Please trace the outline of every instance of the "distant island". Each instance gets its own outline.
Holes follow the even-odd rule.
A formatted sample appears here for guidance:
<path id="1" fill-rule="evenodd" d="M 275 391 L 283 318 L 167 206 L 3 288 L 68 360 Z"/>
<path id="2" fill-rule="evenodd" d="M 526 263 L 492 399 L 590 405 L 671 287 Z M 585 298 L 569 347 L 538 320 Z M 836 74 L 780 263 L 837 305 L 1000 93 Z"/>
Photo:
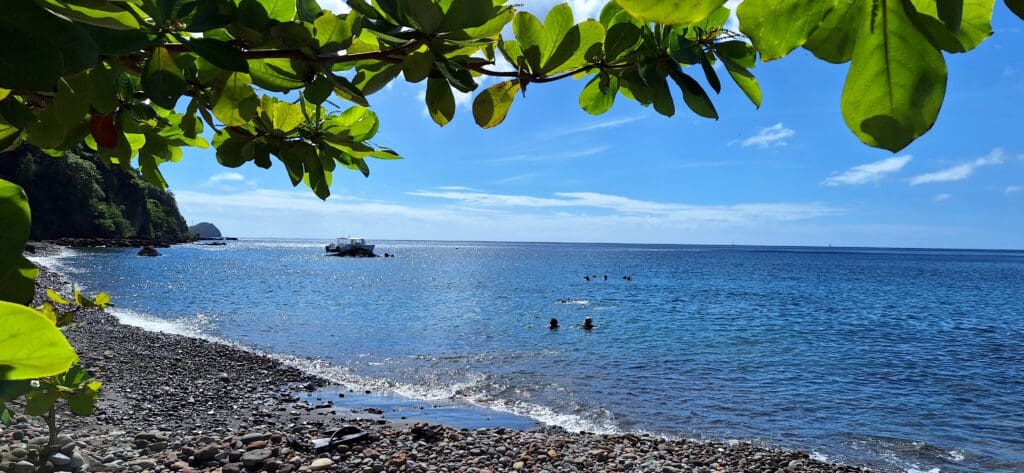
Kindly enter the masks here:
<path id="1" fill-rule="evenodd" d="M 83 147 L 78 147 L 57 158 L 46 155 L 37 149 L 26 145 L 10 152 L 0 153 L 0 178 L 13 182 L 23 187 L 29 198 L 32 215 L 31 239 L 38 240 L 81 239 L 118 239 L 147 240 L 165 243 L 177 243 L 195 239 L 179 211 L 173 194 L 146 182 L 136 169 L 125 170 L 111 167 L 103 163 L 96 153 Z"/>
<path id="2" fill-rule="evenodd" d="M 200 239 L 219 239 L 223 238 L 222 234 L 218 228 L 214 224 L 207 222 L 201 222 L 188 228 L 188 230 Z"/>

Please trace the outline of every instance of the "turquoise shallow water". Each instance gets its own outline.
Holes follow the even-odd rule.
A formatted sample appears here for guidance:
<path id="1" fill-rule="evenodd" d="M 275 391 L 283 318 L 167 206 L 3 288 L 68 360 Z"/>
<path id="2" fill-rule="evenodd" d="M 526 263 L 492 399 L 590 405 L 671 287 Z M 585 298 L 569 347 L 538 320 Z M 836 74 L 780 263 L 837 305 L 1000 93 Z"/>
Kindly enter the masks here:
<path id="1" fill-rule="evenodd" d="M 895 471 L 1024 471 L 1024 252 L 918 250 L 434 242 L 378 242 L 378 253 L 395 253 L 397 258 L 349 259 L 326 257 L 320 241 L 242 241 L 219 247 L 185 245 L 164 250 L 161 258 L 137 258 L 131 250 L 74 250 L 53 263 L 91 290 L 109 291 L 122 318 L 152 328 L 164 328 L 231 341 L 285 357 L 357 389 L 369 389 L 434 404 L 482 406 L 573 429 L 605 432 L 644 431 L 670 436 L 754 440 L 812 451 L 831 460 Z M 579 327 L 585 317 L 592 317 L 597 327 L 588 333 Z M 562 322 L 557 332 L 546 328 L 551 316 Z"/>

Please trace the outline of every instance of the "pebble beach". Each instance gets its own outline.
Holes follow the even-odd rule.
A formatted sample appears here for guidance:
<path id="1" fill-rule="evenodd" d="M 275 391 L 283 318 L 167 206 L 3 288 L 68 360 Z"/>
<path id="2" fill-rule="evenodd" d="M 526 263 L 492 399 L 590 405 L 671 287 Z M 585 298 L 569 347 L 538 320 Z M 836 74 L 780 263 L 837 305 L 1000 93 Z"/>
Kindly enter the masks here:
<path id="1" fill-rule="evenodd" d="M 483 472 L 506 471 L 553 472 L 596 471 L 689 472 L 849 472 L 868 470 L 818 461 L 805 452 L 767 447 L 744 442 L 715 442 L 665 438 L 639 434 L 610 435 L 568 431 L 553 426 L 529 430 L 494 428 L 471 430 L 385 418 L 379 410 L 338 413 L 330 400 L 314 401 L 303 395 L 326 386 L 328 382 L 254 352 L 205 340 L 144 330 L 119 323 L 114 316 L 90 309 L 76 318 L 82 325 L 66 332 L 84 367 L 103 383 L 94 417 L 76 418 L 65 410 L 58 416 L 60 451 L 40 460 L 39 453 L 48 433 L 40 418 L 15 417 L 15 425 L 0 427 L 0 472 L 29 473 L 40 463 L 45 472 L 259 472 L 280 473 L 315 471 L 360 472 Z M 37 283 L 39 295 L 51 287 L 66 295 L 71 285 L 61 275 L 43 268 Z M 314 448 L 314 440 L 329 438 L 334 432 L 334 441 L 322 448 Z"/>

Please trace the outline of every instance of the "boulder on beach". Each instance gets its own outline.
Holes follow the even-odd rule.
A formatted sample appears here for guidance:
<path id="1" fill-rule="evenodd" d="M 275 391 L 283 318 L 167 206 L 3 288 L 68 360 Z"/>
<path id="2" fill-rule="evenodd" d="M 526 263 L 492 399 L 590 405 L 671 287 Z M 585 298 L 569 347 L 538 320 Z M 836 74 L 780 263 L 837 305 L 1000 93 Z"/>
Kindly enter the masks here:
<path id="1" fill-rule="evenodd" d="M 218 239 L 223 237 L 220 231 L 214 224 L 207 222 L 201 222 L 197 224 L 189 227 L 189 231 L 195 234 L 199 239 Z"/>
<path id="2" fill-rule="evenodd" d="M 150 256 L 148 257 L 162 256 L 154 247 L 150 246 L 143 246 L 136 255 L 141 256 Z"/>

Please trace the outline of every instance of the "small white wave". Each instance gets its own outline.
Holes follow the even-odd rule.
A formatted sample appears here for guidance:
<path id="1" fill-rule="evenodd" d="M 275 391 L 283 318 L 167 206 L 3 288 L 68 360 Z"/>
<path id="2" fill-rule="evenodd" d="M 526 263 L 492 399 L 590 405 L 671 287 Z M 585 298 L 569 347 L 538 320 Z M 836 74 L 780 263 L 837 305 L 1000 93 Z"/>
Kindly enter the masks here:
<path id="1" fill-rule="evenodd" d="M 119 322 L 125 325 L 134 326 L 150 332 L 156 332 L 180 335 L 195 338 L 205 339 L 211 341 L 220 341 L 212 337 L 206 336 L 196 327 L 190 325 L 179 321 L 170 320 L 121 308 L 111 308 L 108 312 L 117 318 Z"/>
<path id="2" fill-rule="evenodd" d="M 476 375 L 464 381 L 455 383 L 441 383 L 431 386 L 402 383 L 387 379 L 363 377 L 352 373 L 351 369 L 324 360 L 267 352 L 235 342 L 209 335 L 204 330 L 205 323 L 199 315 L 196 320 L 171 320 L 116 307 L 110 311 L 121 323 L 138 327 L 144 330 L 179 335 L 227 345 L 244 351 L 271 358 L 300 371 L 346 388 L 361 391 L 383 392 L 421 401 L 456 401 L 483 408 L 532 418 L 543 424 L 560 427 L 570 431 L 585 431 L 600 434 L 613 434 L 624 432 L 609 421 L 590 420 L 578 415 L 558 412 L 548 407 L 523 401 L 515 401 L 490 397 L 480 389 L 484 380 L 484 375 Z"/>
<path id="3" fill-rule="evenodd" d="M 47 255 L 37 255 L 29 254 L 25 255 L 27 259 L 38 266 L 42 266 L 56 272 L 67 272 L 71 268 L 66 266 L 66 259 L 74 254 L 74 250 L 66 247 L 55 246 L 55 254 Z"/>
<path id="4" fill-rule="evenodd" d="M 830 461 L 828 456 L 819 452 L 814 451 L 810 451 L 810 458 L 814 460 L 822 462 L 827 463 Z"/>
<path id="5" fill-rule="evenodd" d="M 957 462 L 962 462 L 965 458 L 965 452 L 958 450 L 951 450 L 946 453 L 952 461 Z"/>
<path id="6" fill-rule="evenodd" d="M 911 467 L 907 468 L 906 473 L 941 473 L 941 472 L 940 468 L 934 468 L 926 470 L 922 470 L 915 467 Z"/>
<path id="7" fill-rule="evenodd" d="M 555 302 L 559 304 L 572 305 L 589 305 L 591 301 L 587 300 L 567 299 L 560 299 Z"/>
<path id="8" fill-rule="evenodd" d="M 583 431 L 599 434 L 612 434 L 623 433 L 621 429 L 609 422 L 593 421 L 588 420 L 578 415 L 558 412 L 548 407 L 523 401 L 498 400 L 484 401 L 477 399 L 469 399 L 475 404 L 492 410 L 510 413 L 534 419 L 545 425 L 556 426 L 572 432 Z"/>

